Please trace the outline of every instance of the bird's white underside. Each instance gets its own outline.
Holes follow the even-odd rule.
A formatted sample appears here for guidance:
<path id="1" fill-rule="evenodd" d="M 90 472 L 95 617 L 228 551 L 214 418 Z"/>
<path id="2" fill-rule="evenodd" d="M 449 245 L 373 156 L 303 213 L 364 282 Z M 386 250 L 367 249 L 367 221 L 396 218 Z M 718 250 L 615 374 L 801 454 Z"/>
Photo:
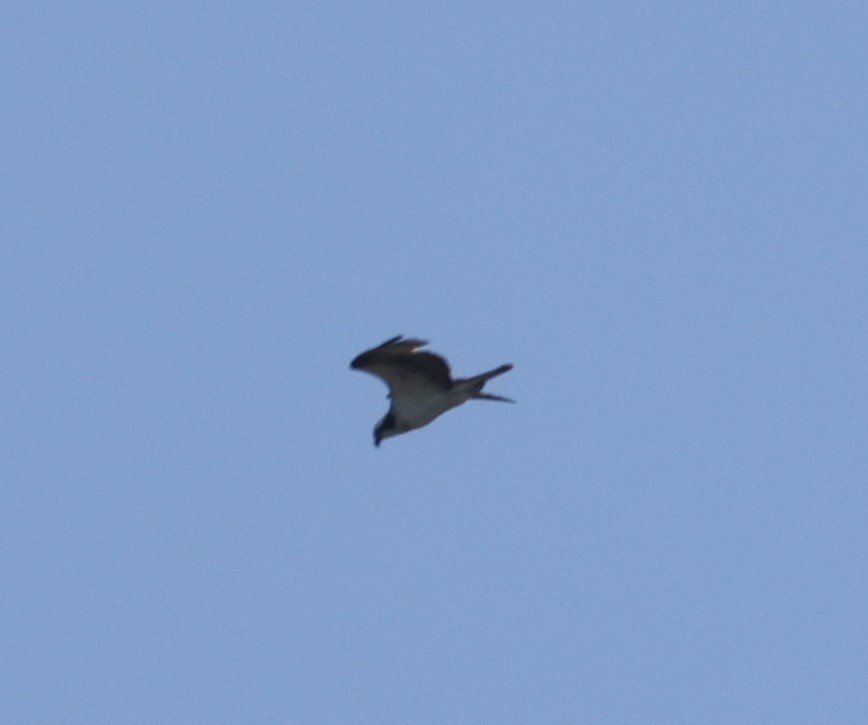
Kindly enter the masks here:
<path id="1" fill-rule="evenodd" d="M 465 402 L 470 399 L 470 393 L 465 389 L 458 388 L 445 392 L 441 389 L 431 385 L 421 385 L 417 384 L 395 387 L 391 395 L 392 401 L 392 410 L 399 424 L 407 429 L 417 428 L 426 425 L 443 413 Z"/>

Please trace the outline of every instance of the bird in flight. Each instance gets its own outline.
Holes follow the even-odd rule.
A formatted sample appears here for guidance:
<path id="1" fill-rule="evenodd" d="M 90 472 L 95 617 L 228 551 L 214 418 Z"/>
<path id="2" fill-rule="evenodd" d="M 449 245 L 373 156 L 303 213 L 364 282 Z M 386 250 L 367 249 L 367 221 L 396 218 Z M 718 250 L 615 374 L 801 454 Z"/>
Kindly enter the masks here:
<path id="1" fill-rule="evenodd" d="M 353 369 L 368 372 L 382 379 L 389 388 L 390 409 L 375 427 L 373 433 L 375 447 L 384 439 L 423 427 L 445 412 L 472 399 L 490 400 L 514 403 L 510 399 L 481 391 L 488 380 L 511 370 L 513 366 L 508 363 L 469 378 L 453 379 L 447 362 L 442 356 L 426 351 L 418 351 L 428 342 L 417 339 L 406 339 L 399 335 L 357 356 L 349 365 Z"/>

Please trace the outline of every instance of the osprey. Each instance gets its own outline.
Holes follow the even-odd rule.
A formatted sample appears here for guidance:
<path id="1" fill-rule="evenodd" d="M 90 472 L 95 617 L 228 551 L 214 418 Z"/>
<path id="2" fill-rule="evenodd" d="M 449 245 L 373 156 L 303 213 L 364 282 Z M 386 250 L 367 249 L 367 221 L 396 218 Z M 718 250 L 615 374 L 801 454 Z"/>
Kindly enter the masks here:
<path id="1" fill-rule="evenodd" d="M 389 386 L 390 409 L 374 428 L 374 443 L 378 447 L 382 439 L 394 436 L 425 426 L 443 413 L 471 399 L 476 399 L 515 402 L 507 398 L 482 392 L 485 382 L 512 369 L 512 364 L 506 364 L 469 378 L 453 379 L 448 365 L 444 357 L 425 351 L 417 351 L 428 342 L 416 339 L 405 339 L 399 335 L 357 356 L 351 363 L 350 368 L 368 372 L 381 378 Z"/>

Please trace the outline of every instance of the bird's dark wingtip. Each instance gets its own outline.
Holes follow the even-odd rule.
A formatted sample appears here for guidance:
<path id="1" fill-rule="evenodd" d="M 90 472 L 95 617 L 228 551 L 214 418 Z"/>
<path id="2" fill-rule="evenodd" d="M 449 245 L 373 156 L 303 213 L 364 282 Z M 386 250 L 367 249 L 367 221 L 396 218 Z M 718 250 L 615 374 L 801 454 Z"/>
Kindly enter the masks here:
<path id="1" fill-rule="evenodd" d="M 366 357 L 371 353 L 396 343 L 402 340 L 404 336 L 402 335 L 397 335 L 375 347 L 365 351 L 357 356 L 351 361 L 350 366 L 351 369 L 363 369 L 370 358 Z"/>

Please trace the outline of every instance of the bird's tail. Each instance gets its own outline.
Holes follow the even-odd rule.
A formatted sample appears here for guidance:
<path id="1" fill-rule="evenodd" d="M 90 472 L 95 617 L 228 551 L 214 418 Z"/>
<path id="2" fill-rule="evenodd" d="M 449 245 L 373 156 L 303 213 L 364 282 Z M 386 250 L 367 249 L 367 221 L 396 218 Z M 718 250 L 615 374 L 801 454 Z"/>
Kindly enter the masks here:
<path id="1" fill-rule="evenodd" d="M 480 391 L 472 395 L 472 399 L 479 399 L 497 401 L 515 403 L 515 401 L 506 397 L 493 394 L 486 393 Z"/>
<path id="2" fill-rule="evenodd" d="M 487 381 L 509 371 L 513 368 L 513 364 L 504 364 L 494 369 L 459 382 L 465 384 L 472 390 L 471 398 L 476 399 L 489 400 L 514 403 L 515 401 L 505 397 L 483 392 L 482 388 Z"/>

